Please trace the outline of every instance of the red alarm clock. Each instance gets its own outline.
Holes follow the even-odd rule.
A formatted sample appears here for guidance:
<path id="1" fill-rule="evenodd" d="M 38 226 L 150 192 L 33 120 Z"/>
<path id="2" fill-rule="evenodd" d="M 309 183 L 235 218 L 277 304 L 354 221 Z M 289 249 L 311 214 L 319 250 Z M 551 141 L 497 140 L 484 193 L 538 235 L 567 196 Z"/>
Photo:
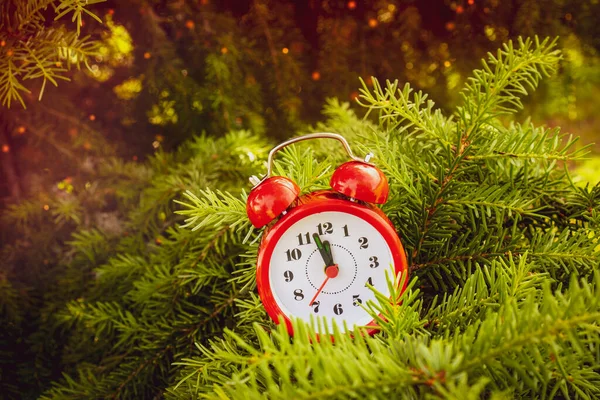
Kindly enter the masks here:
<path id="1" fill-rule="evenodd" d="M 387 200 L 389 189 L 387 180 L 382 171 L 369 162 L 371 153 L 363 160 L 354 156 L 346 140 L 341 135 L 330 133 L 316 133 L 291 139 L 273 148 L 268 155 L 267 174 L 260 180 L 254 176 L 250 180 L 255 184 L 248 197 L 246 214 L 257 229 L 271 223 L 264 233 L 257 258 L 257 283 L 259 295 L 268 314 L 277 323 L 282 317 L 292 335 L 291 318 L 297 318 L 309 322 L 312 317 L 322 317 L 330 332 L 333 320 L 341 330 L 351 330 L 356 326 L 372 326 L 368 331 L 371 335 L 377 331 L 373 319 L 360 304 L 376 299 L 369 285 L 389 296 L 385 271 L 391 268 L 397 274 L 408 272 L 405 252 L 392 223 L 375 204 L 382 204 Z M 341 165 L 333 173 L 330 183 L 332 190 L 318 191 L 299 197 L 300 189 L 294 181 L 282 176 L 271 176 L 274 154 L 288 145 L 305 140 L 322 138 L 336 139 L 341 142 L 352 160 Z M 403 291 L 408 280 L 404 279 Z"/>

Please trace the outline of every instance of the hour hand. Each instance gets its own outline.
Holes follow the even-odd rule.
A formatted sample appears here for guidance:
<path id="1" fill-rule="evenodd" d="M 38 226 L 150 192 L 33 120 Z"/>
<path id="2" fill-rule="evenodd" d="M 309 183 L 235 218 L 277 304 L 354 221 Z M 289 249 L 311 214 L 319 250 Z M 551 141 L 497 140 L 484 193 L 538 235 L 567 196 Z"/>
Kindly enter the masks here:
<path id="1" fill-rule="evenodd" d="M 324 241 L 323 244 L 327 253 L 329 257 L 329 263 L 326 265 L 329 266 L 334 265 L 333 257 L 332 255 L 330 243 L 329 241 Z"/>
<path id="2" fill-rule="evenodd" d="M 326 246 L 321 240 L 318 234 L 314 232 L 313 236 L 314 240 L 326 266 L 333 265 L 333 258 L 332 258 L 329 246 L 329 242 L 326 241 L 327 247 L 326 249 Z"/>

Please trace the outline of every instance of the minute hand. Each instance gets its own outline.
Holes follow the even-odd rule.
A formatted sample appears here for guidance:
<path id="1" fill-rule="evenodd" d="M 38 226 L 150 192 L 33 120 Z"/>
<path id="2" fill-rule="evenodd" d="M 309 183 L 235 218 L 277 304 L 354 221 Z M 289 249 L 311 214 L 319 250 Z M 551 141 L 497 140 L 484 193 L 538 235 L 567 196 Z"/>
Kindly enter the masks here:
<path id="1" fill-rule="evenodd" d="M 330 251 L 328 251 L 324 244 L 317 233 L 314 233 L 313 236 L 314 239 L 318 249 L 326 265 L 326 266 L 333 265 L 333 258 Z M 328 242 L 325 243 L 329 244 Z"/>

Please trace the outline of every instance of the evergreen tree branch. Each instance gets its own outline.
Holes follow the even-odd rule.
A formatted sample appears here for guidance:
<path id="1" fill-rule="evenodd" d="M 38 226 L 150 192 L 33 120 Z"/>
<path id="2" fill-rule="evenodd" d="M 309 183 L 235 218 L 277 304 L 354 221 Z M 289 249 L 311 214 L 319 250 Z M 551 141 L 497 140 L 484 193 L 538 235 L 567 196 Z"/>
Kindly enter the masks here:
<path id="1" fill-rule="evenodd" d="M 510 113 L 522 108 L 522 104 L 519 96 L 528 93 L 528 89 L 534 90 L 542 77 L 548 76 L 556 70 L 560 55 L 559 51 L 555 49 L 557 39 L 552 40 L 546 39 L 540 42 L 536 36 L 534 39 L 518 39 L 516 49 L 511 41 L 503 45 L 496 55 L 488 54 L 488 61 L 483 61 L 483 68 L 474 72 L 474 76 L 469 79 L 465 89 L 461 94 L 464 102 L 463 106 L 457 108 L 457 114 L 462 124 L 467 139 L 483 123 L 489 120 L 499 113 Z"/>

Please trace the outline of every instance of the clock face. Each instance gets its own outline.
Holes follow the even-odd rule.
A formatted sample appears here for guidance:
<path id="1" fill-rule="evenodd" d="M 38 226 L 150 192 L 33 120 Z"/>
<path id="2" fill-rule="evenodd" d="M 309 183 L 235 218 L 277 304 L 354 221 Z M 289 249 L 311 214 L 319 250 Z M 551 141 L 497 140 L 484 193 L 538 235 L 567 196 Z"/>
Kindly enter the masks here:
<path id="1" fill-rule="evenodd" d="M 311 318 L 323 317 L 331 332 L 332 320 L 343 332 L 345 323 L 349 329 L 370 324 L 373 319 L 360 305 L 376 298 L 368 285 L 372 286 L 385 295 L 389 295 L 385 272 L 399 271 L 396 261 L 401 258 L 405 267 L 404 255 L 398 256 L 402 247 L 392 227 L 373 211 L 365 207 L 338 200 L 349 210 L 344 211 L 337 207 L 326 207 L 328 211 L 299 213 L 286 222 L 271 239 L 267 245 L 267 257 L 259 260 L 259 292 L 271 317 L 282 315 L 288 318 L 295 317 L 309 322 Z M 327 264 L 334 264 L 335 274 L 326 273 Z M 358 214 L 354 208 L 364 207 Z M 261 274 L 268 283 L 261 282 Z"/>

